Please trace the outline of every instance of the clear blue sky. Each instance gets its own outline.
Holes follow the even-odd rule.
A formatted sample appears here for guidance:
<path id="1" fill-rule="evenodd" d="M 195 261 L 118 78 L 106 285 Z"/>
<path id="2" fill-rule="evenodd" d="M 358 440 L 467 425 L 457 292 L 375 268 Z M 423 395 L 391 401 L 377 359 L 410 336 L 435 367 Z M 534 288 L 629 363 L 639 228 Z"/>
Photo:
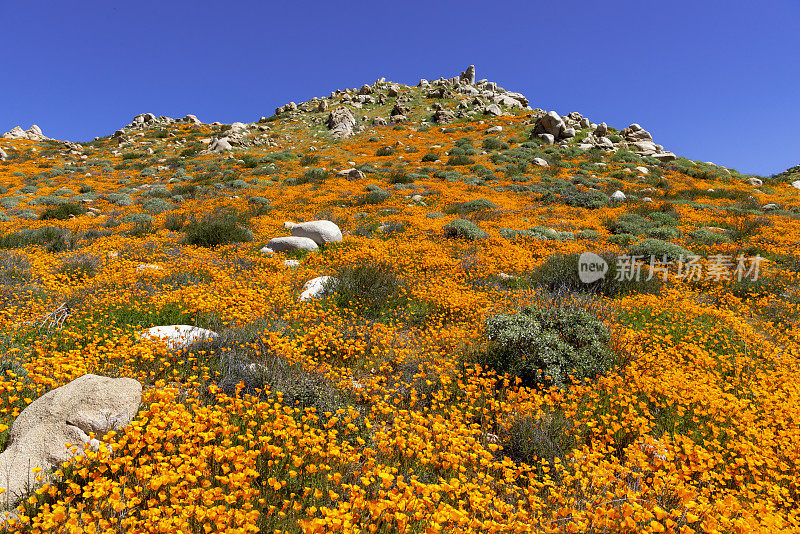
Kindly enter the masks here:
<path id="1" fill-rule="evenodd" d="M 800 1 L 679 0 L 663 1 L 435 1 L 232 1 L 176 0 L 100 1 L 0 0 L 0 132 L 37 123 L 47 136 L 80 142 L 111 133 L 142 112 L 178 117 L 192 112 L 205 122 L 250 122 L 272 114 L 276 106 L 330 94 L 331 90 L 371 83 L 380 77 L 413 85 L 421 78 L 452 77 L 472 62 L 479 77 L 527 95 L 532 105 L 564 114 L 577 110 L 594 121 L 621 128 L 636 121 L 651 132 L 656 142 L 684 157 L 723 164 L 748 173 L 773 174 L 800 162 Z"/>

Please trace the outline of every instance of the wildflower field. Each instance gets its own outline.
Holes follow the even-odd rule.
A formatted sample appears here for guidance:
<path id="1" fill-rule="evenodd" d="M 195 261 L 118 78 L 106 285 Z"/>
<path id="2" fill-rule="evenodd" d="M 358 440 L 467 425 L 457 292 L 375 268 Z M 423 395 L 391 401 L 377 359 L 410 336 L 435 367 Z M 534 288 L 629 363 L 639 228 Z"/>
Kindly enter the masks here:
<path id="1" fill-rule="evenodd" d="M 12 422 L 32 400 L 87 373 L 137 379 L 144 387 L 142 406 L 131 425 L 100 438 L 104 445 L 63 465 L 54 478 L 18 504 L 9 532 L 287 532 L 291 533 L 610 532 L 738 533 L 800 531 L 800 288 L 800 192 L 779 175 L 756 187 L 734 170 L 680 158 L 668 164 L 627 151 L 605 152 L 532 141 L 529 111 L 517 110 L 499 117 L 462 118 L 442 127 L 412 115 L 407 123 L 373 127 L 344 140 L 333 139 L 320 124 L 323 111 L 275 116 L 250 138 L 271 141 L 209 154 L 203 141 L 222 135 L 227 125 L 176 125 L 83 143 L 78 151 L 52 141 L 0 140 L 9 158 L 0 165 L 0 442 L 5 447 Z M 691 252 L 702 276 L 652 272 L 645 259 L 641 282 L 607 279 L 604 286 L 576 282 L 575 256 L 589 250 L 613 264 L 622 255 L 665 258 Z M 335 221 L 345 237 L 314 252 L 260 253 L 272 237 L 288 235 L 284 221 Z M 220 337 L 178 351 L 136 335 L 147 327 L 192 324 L 218 332 Z M 347 282 L 318 300 L 297 300 L 306 281 L 326 274 Z M 757 278 L 737 276 L 737 258 L 763 258 Z M 386 114 L 392 102 L 370 107 L 369 114 Z M 616 190 L 626 194 L 623 202 L 608 199 Z M 357 168 L 363 177 L 339 174 Z"/>

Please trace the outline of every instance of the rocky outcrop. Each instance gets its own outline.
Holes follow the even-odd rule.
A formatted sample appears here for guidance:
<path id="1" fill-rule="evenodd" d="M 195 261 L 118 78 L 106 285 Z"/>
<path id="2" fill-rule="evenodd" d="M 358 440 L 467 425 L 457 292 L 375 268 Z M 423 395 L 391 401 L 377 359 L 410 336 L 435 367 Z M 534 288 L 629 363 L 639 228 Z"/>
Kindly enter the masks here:
<path id="1" fill-rule="evenodd" d="M 344 107 L 339 107 L 331 111 L 326 121 L 326 124 L 330 131 L 331 135 L 337 138 L 346 138 L 353 135 L 356 122 L 356 118 L 350 110 Z"/>
<path id="2" fill-rule="evenodd" d="M 138 381 L 128 378 L 111 378 L 90 374 L 86 374 L 63 386 L 50 391 L 34 401 L 23 410 L 12 424 L 9 436 L 9 445 L 0 456 L 0 487 L 4 488 L 3 502 L 13 507 L 25 494 L 27 490 L 39 487 L 51 477 L 46 473 L 77 454 L 83 454 L 85 444 L 97 449 L 101 443 L 97 440 L 111 430 L 118 430 L 128 425 L 134 418 L 141 402 L 142 387 Z M 37 477 L 33 469 L 44 470 L 43 476 Z M 89 433 L 94 433 L 97 438 L 91 438 Z M 73 444 L 69 450 L 65 444 Z"/>
<path id="3" fill-rule="evenodd" d="M 2 135 L 2 138 L 11 139 L 23 139 L 37 141 L 49 140 L 49 138 L 45 136 L 39 126 L 34 124 L 26 131 L 22 130 L 18 125 L 11 130 Z"/>

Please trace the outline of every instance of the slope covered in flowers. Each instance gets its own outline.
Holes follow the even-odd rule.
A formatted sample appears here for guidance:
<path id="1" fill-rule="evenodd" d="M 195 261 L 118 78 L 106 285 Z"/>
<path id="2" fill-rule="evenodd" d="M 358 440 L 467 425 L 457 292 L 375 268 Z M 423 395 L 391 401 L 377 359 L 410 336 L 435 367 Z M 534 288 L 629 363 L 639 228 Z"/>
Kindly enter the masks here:
<path id="1" fill-rule="evenodd" d="M 325 118 L 322 112 L 273 117 L 264 133 L 276 146 L 249 145 L 229 153 L 205 154 L 202 140 L 221 135 L 226 126 L 176 125 L 131 136 L 123 147 L 114 137 L 99 138 L 75 152 L 55 142 L 1 141 L 10 158 L 0 166 L 0 327 L 3 376 L 0 381 L 0 444 L 19 411 L 44 393 L 87 373 L 137 378 L 146 387 L 142 407 L 130 427 L 102 438 L 108 446 L 63 466 L 61 476 L 23 501 L 12 531 L 42 532 L 787 532 L 799 530 L 800 313 L 800 193 L 786 182 L 765 180 L 759 188 L 734 171 L 681 159 L 665 164 L 624 151 L 608 153 L 530 142 L 530 112 L 517 110 L 501 117 L 462 119 L 443 127 L 418 122 L 372 127 L 347 140 L 334 140 L 309 117 Z M 617 362 L 607 373 L 562 387 L 524 387 L 515 376 L 499 376 L 474 358 L 486 347 L 486 319 L 527 305 L 586 307 L 611 329 Z M 758 282 L 707 279 L 681 280 L 673 272 L 658 290 L 610 297 L 546 289 L 535 275 L 552 256 L 590 251 L 623 254 L 649 238 L 663 240 L 698 254 L 706 271 L 713 255 L 765 257 Z M 386 306 L 327 297 L 301 303 L 297 297 L 307 279 L 373 265 L 396 291 Z M 331 219 L 343 229 L 344 241 L 307 254 L 264 255 L 259 251 L 272 237 L 287 235 L 282 222 Z M 136 336 L 144 327 L 192 323 L 221 333 L 219 340 L 178 352 Z M 223 219 L 250 231 L 245 240 L 209 247 L 189 244 L 192 227 Z M 260 388 L 231 379 L 231 357 L 265 366 Z M 444 226 L 456 219 L 471 220 L 484 234 L 474 239 L 448 236 Z M 64 302 L 71 312 L 60 320 L 50 314 Z M 360 168 L 365 178 L 337 175 L 337 171 Z M 617 189 L 627 194 L 625 203 L 607 200 Z M 531 165 L 533 156 L 547 160 L 549 167 Z M 390 103 L 367 111 L 385 115 Z"/>

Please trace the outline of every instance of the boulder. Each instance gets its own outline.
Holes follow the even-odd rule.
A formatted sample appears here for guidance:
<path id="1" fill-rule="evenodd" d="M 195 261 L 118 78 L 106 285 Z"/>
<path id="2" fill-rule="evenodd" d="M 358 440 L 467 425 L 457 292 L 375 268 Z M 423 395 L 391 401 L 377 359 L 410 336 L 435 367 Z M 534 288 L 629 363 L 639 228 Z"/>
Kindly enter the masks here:
<path id="1" fill-rule="evenodd" d="M 344 107 L 340 107 L 331 111 L 326 121 L 327 126 L 334 137 L 339 138 L 345 138 L 353 135 L 356 122 L 356 118 L 350 110 Z"/>
<path id="2" fill-rule="evenodd" d="M 603 136 L 599 138 L 596 145 L 602 148 L 613 148 L 613 142 L 607 137 Z"/>
<path id="3" fill-rule="evenodd" d="M 300 301 L 304 301 L 321 298 L 325 295 L 327 286 L 337 282 L 336 278 L 329 276 L 321 276 L 308 281 L 304 286 L 299 299 Z"/>
<path id="4" fill-rule="evenodd" d="M 535 166 L 544 167 L 549 167 L 550 165 L 545 159 L 537 157 L 533 158 L 532 162 Z"/>
<path id="5" fill-rule="evenodd" d="M 652 142 L 653 140 L 651 134 L 645 130 L 638 124 L 635 123 L 626 128 L 620 131 L 620 135 L 627 140 L 632 141 L 647 141 Z"/>
<path id="6" fill-rule="evenodd" d="M 502 115 L 502 111 L 500 108 L 497 104 L 491 104 L 485 108 L 484 113 L 484 114 L 489 115 L 498 116 Z"/>
<path id="7" fill-rule="evenodd" d="M 754 177 L 752 177 L 747 180 L 750 185 L 758 187 L 763 185 L 763 181 L 759 179 Z"/>
<path id="8" fill-rule="evenodd" d="M 674 153 L 669 151 L 654 154 L 650 155 L 662 162 L 668 162 L 673 161 L 677 159 L 677 157 Z"/>
<path id="9" fill-rule="evenodd" d="M 800 189 L 800 180 L 798 180 L 791 183 L 792 187 L 796 187 L 794 188 Z"/>
<path id="10" fill-rule="evenodd" d="M 622 192 L 618 190 L 617 189 L 609 198 L 613 201 L 623 201 L 626 199 L 626 195 Z"/>
<path id="11" fill-rule="evenodd" d="M 434 122 L 441 124 L 447 124 L 453 122 L 456 118 L 453 112 L 447 109 L 439 109 L 434 113 L 433 118 Z"/>
<path id="12" fill-rule="evenodd" d="M 39 482 L 31 469 L 40 468 L 46 472 L 52 468 L 56 468 L 76 454 L 83 454 L 85 443 L 96 449 L 101 443 L 88 435 L 93 432 L 99 438 L 111 430 L 119 430 L 130 423 L 138 411 L 141 401 L 142 385 L 132 378 L 111 378 L 90 374 L 86 374 L 61 387 L 51 390 L 28 405 L 19 415 L 11 426 L 8 447 L 0 456 L 0 486 L 6 490 L 3 496 L 9 506 L 14 506 L 25 494 L 27 485 L 32 489 L 41 485 L 50 478 L 45 474 Z M 67 443 L 74 445 L 71 449 L 66 448 Z"/>
<path id="13" fill-rule="evenodd" d="M 637 141 L 632 143 L 632 148 L 633 146 L 635 152 L 637 152 L 641 154 L 650 155 L 657 153 L 657 150 L 655 144 L 649 141 Z"/>
<path id="14" fill-rule="evenodd" d="M 0 149 L 0 161 L 4 161 L 8 158 L 8 154 L 1 148 Z"/>
<path id="15" fill-rule="evenodd" d="M 186 115 L 183 119 L 183 122 L 198 125 L 202 124 L 202 123 L 195 115 L 191 114 L 188 114 L 190 115 Z"/>
<path id="16" fill-rule="evenodd" d="M 763 206 L 762 205 L 762 210 L 766 211 L 770 211 L 778 209 L 779 207 L 777 204 L 773 203 L 769 203 Z"/>
<path id="17" fill-rule="evenodd" d="M 474 85 L 476 76 L 475 69 L 475 65 L 470 65 L 465 71 L 460 74 L 459 79 L 463 83 L 470 85 Z"/>
<path id="18" fill-rule="evenodd" d="M 608 131 L 608 129 L 607 125 L 604 121 L 603 123 L 598 124 L 596 130 L 595 128 L 594 135 L 597 137 L 601 137 L 607 135 Z"/>
<path id="19" fill-rule="evenodd" d="M 493 126 L 487 129 L 486 132 L 488 134 L 494 134 L 503 131 L 503 127 L 498 125 L 497 126 Z"/>
<path id="20" fill-rule="evenodd" d="M 342 233 L 338 225 L 328 220 L 316 220 L 300 223 L 296 223 L 288 221 L 284 223 L 284 227 L 290 230 L 293 236 L 312 239 L 318 245 L 324 245 L 328 243 L 337 243 L 342 241 Z"/>
<path id="21" fill-rule="evenodd" d="M 233 149 L 228 137 L 223 137 L 218 139 L 214 137 L 211 141 L 207 150 L 208 153 L 220 153 L 225 151 L 229 151 Z"/>
<path id="22" fill-rule="evenodd" d="M 649 169 L 646 167 L 642 166 L 638 166 L 633 170 L 635 170 L 641 174 L 649 174 Z"/>
<path id="23" fill-rule="evenodd" d="M 21 127 L 17 126 L 2 136 L 3 138 L 12 139 L 24 139 L 38 141 L 48 140 L 48 138 L 44 135 L 42 131 L 38 126 L 34 124 L 27 131 L 23 131 Z"/>
<path id="24" fill-rule="evenodd" d="M 560 116 L 555 111 L 551 111 L 538 119 L 531 135 L 549 134 L 556 140 L 561 138 L 566 126 Z"/>
<path id="25" fill-rule="evenodd" d="M 140 338 L 146 338 L 159 340 L 165 343 L 170 350 L 182 349 L 200 341 L 208 340 L 216 338 L 218 334 L 210 330 L 191 325 L 167 325 L 163 326 L 156 326 L 143 331 L 139 335 Z"/>
<path id="26" fill-rule="evenodd" d="M 375 117 L 372 122 L 373 126 L 386 126 L 387 122 L 385 118 L 381 117 Z"/>
<path id="27" fill-rule="evenodd" d="M 313 251 L 318 249 L 317 243 L 313 240 L 307 237 L 293 236 L 287 236 L 283 237 L 278 237 L 271 239 L 265 247 L 261 249 L 261 253 L 266 253 L 266 254 L 290 251 L 298 250 Z"/>
<path id="28" fill-rule="evenodd" d="M 545 141 L 545 144 L 552 145 L 553 145 L 555 141 L 555 137 L 551 134 L 546 133 L 542 134 L 538 134 L 537 137 Z"/>

